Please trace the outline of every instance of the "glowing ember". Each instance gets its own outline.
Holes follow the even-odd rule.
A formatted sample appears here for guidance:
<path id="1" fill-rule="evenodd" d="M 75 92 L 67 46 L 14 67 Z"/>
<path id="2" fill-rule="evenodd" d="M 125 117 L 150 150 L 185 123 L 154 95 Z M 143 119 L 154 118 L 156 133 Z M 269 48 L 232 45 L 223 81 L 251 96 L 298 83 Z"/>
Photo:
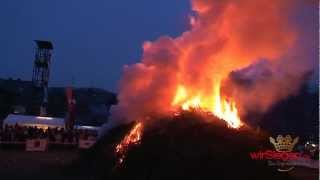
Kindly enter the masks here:
<path id="1" fill-rule="evenodd" d="M 139 143 L 141 139 L 143 126 L 141 122 L 137 123 L 129 133 L 129 134 L 125 136 L 123 140 L 116 146 L 116 153 L 119 157 L 118 163 L 120 164 L 123 162 L 127 152 L 129 146 L 132 145 L 137 144 Z"/>
<path id="2" fill-rule="evenodd" d="M 234 101 L 230 100 L 229 101 L 222 97 L 221 98 L 220 91 L 220 84 L 216 84 L 214 90 L 210 96 L 202 96 L 198 94 L 195 96 L 189 95 L 185 87 L 181 85 L 179 86 L 178 87 L 176 94 L 172 103 L 173 106 L 179 106 L 184 110 L 189 110 L 192 108 L 197 109 L 201 109 L 206 110 L 211 112 L 218 117 L 226 121 L 230 127 L 235 128 L 239 128 L 242 124 Z"/>

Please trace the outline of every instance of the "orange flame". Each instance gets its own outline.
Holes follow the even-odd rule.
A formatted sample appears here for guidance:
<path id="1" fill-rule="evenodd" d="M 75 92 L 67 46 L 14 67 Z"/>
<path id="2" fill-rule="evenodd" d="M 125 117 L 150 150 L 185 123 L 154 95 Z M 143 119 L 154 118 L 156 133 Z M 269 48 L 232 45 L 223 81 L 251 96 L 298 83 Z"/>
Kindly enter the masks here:
<path id="1" fill-rule="evenodd" d="M 127 151 L 129 146 L 133 144 L 137 144 L 140 142 L 142 134 L 142 131 L 143 127 L 141 122 L 137 123 L 129 133 L 129 134 L 125 136 L 125 137 L 116 147 L 116 153 L 120 156 L 119 159 L 119 164 L 121 164 L 124 160 Z"/>
<path id="2" fill-rule="evenodd" d="M 214 89 L 214 92 L 209 96 L 208 97 L 199 95 L 199 94 L 194 96 L 187 93 L 187 89 L 182 85 L 179 85 L 177 89 L 176 94 L 173 101 L 171 102 L 172 106 L 179 106 L 184 110 L 189 110 L 192 108 L 196 108 L 196 109 L 200 108 L 211 112 L 218 117 L 223 120 L 227 122 L 228 126 L 229 126 L 233 128 L 237 128 L 241 127 L 242 123 L 238 114 L 238 110 L 237 109 L 234 101 L 225 99 L 225 98 L 221 97 L 220 92 L 220 84 L 217 84 Z"/>

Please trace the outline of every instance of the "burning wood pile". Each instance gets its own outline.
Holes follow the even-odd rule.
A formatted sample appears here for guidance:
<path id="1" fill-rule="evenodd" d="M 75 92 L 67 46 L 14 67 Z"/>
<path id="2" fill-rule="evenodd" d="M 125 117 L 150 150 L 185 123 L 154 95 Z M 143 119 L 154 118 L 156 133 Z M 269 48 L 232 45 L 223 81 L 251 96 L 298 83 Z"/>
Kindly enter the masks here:
<path id="1" fill-rule="evenodd" d="M 290 19 L 296 9 L 290 1 L 248 0 L 239 1 L 235 0 L 224 1 L 214 0 L 191 0 L 192 15 L 190 15 L 190 29 L 176 37 L 163 36 L 153 42 L 147 41 L 143 44 L 143 53 L 140 63 L 125 66 L 118 95 L 119 103 L 112 110 L 110 124 L 122 125 L 109 131 L 107 136 L 96 146 L 98 166 L 98 174 L 107 179 L 264 179 L 277 179 L 281 176 L 261 162 L 255 162 L 250 159 L 248 153 L 260 147 L 269 145 L 263 133 L 256 133 L 246 126 L 246 122 L 243 118 L 250 112 L 259 113 L 264 113 L 274 104 L 297 92 L 305 75 L 312 67 L 306 66 L 300 58 L 294 58 L 305 54 L 296 42 L 299 31 Z M 123 125 L 137 119 L 142 120 L 137 123 L 128 125 Z"/>
<path id="2" fill-rule="evenodd" d="M 115 150 L 116 155 L 118 159 L 116 166 L 117 167 L 121 166 L 125 159 L 130 147 L 132 147 L 135 145 L 139 145 L 143 135 L 143 129 L 144 127 L 143 122 L 137 122 L 132 128 L 129 132 L 121 141 L 121 142 L 116 145 Z M 183 105 L 180 111 L 174 113 L 173 117 L 166 117 L 169 118 L 173 118 L 173 120 L 181 119 L 181 117 L 183 117 L 187 114 L 193 113 L 197 115 L 196 119 L 200 118 L 199 117 L 208 122 L 212 120 L 212 119 L 217 120 L 215 119 L 225 120 L 220 118 L 219 118 L 214 115 L 210 112 L 208 112 L 200 107 L 197 107 L 196 104 L 191 104 L 191 105 L 187 107 Z M 224 123 L 220 122 L 221 125 L 221 123 L 225 125 L 225 127 L 231 128 L 238 129 L 243 125 L 237 115 L 237 114 L 235 114 L 234 121 L 225 121 Z M 235 112 L 236 113 L 236 109 Z"/>
<path id="3" fill-rule="evenodd" d="M 93 166 L 88 171 L 95 174 L 97 179 L 173 179 L 193 179 L 197 178 L 202 179 L 232 179 L 237 178 L 250 180 L 251 179 L 276 179 L 281 175 L 263 163 L 251 160 L 248 153 L 257 149 L 263 146 L 268 146 L 267 136 L 262 133 L 258 134 L 251 130 L 245 127 L 238 129 L 230 128 L 226 122 L 214 116 L 192 110 L 179 112 L 179 115 L 168 116 L 164 116 L 153 119 L 152 123 L 143 123 L 139 122 L 121 126 L 111 130 L 91 151 L 88 156 L 89 158 L 82 163 L 87 168 Z"/>
<path id="4" fill-rule="evenodd" d="M 177 37 L 162 36 L 152 42 L 148 41 L 144 42 L 141 59 L 138 63 L 125 66 L 121 80 L 118 96 L 119 103 L 112 110 L 112 116 L 110 124 L 120 124 L 130 121 L 141 120 L 116 146 L 115 150 L 120 165 L 126 160 L 125 167 L 130 163 L 129 153 L 131 145 L 140 144 L 139 147 L 144 147 L 144 142 L 155 141 L 147 139 L 148 135 L 157 132 L 154 124 L 162 124 L 157 128 L 164 132 L 168 129 L 167 125 L 178 123 L 176 132 L 183 132 L 184 123 L 188 124 L 193 122 L 190 117 L 203 121 L 203 126 L 210 126 L 220 127 L 225 133 L 220 134 L 221 138 L 231 137 L 224 143 L 235 140 L 234 145 L 227 148 L 242 147 L 245 143 L 236 145 L 241 140 L 247 121 L 241 118 L 251 113 L 263 114 L 276 103 L 297 92 L 304 78 L 305 73 L 313 68 L 309 66 L 303 66 L 300 59 L 294 58 L 306 53 L 299 51 L 306 48 L 300 48 L 296 41 L 299 37 L 299 29 L 290 19 L 297 7 L 288 1 L 277 1 L 272 3 L 268 0 L 244 0 L 240 3 L 236 0 L 225 1 L 213 0 L 191 0 L 190 28 Z M 169 135 L 166 146 L 171 144 L 173 131 L 161 134 L 165 137 Z M 195 127 L 188 136 L 201 134 L 206 132 L 199 132 L 200 127 Z M 210 137 L 199 137 L 199 141 Z M 165 118 L 169 121 L 154 120 Z M 192 112 L 193 116 L 185 115 Z M 140 134 L 143 126 L 144 133 Z M 288 68 L 288 63 L 293 65 Z M 260 10 L 266 10 L 263 14 Z"/>

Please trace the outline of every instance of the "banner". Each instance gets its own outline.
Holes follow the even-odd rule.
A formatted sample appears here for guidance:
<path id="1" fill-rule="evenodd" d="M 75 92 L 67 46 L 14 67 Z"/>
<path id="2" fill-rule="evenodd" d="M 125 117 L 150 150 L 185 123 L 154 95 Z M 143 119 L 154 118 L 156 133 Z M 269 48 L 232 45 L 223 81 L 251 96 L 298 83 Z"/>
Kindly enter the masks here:
<path id="1" fill-rule="evenodd" d="M 26 151 L 46 151 L 48 146 L 48 141 L 45 139 L 32 139 L 30 140 L 26 140 Z"/>
<path id="2" fill-rule="evenodd" d="M 96 141 L 94 140 L 85 140 L 79 139 L 79 142 L 78 147 L 81 149 L 87 149 L 91 147 L 95 144 Z"/>

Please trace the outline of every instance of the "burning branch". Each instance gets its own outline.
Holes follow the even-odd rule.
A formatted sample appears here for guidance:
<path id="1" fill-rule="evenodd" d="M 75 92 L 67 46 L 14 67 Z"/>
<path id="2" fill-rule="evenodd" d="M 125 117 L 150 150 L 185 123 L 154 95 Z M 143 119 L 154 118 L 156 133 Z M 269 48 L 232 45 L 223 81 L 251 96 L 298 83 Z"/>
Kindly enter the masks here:
<path id="1" fill-rule="evenodd" d="M 132 129 L 116 147 L 115 151 L 117 155 L 118 159 L 118 160 L 117 164 L 120 165 L 122 164 L 126 156 L 128 150 L 131 145 L 135 145 L 140 143 L 141 138 L 142 134 L 143 124 L 140 122 L 136 124 Z"/>

